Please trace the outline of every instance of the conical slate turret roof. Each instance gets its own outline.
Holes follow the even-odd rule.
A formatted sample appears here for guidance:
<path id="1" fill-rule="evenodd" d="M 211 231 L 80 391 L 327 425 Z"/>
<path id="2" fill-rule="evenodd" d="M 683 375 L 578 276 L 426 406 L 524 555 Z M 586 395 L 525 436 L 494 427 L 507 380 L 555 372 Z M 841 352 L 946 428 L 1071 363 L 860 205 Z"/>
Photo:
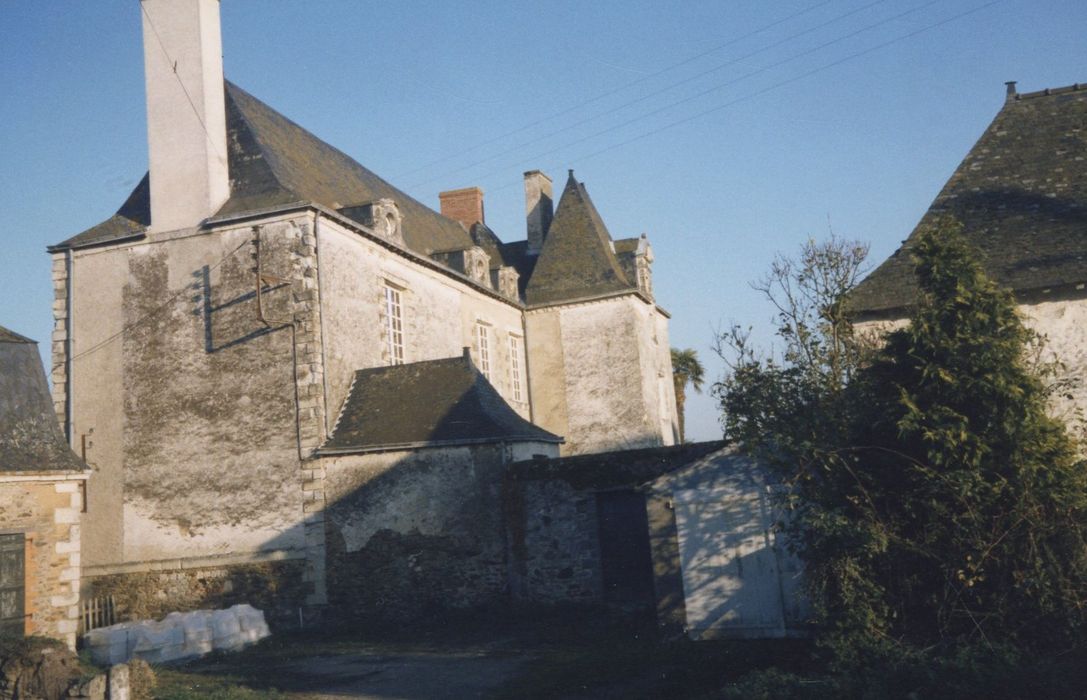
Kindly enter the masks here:
<path id="1" fill-rule="evenodd" d="M 612 240 L 584 185 L 575 180 L 572 169 L 526 289 L 526 302 L 531 305 L 551 303 L 632 290 L 633 286 L 627 279 L 612 248 Z"/>
<path id="2" fill-rule="evenodd" d="M 87 467 L 69 448 L 60 431 L 47 386 L 36 343 L 0 326 L 0 472 L 83 471 Z"/>

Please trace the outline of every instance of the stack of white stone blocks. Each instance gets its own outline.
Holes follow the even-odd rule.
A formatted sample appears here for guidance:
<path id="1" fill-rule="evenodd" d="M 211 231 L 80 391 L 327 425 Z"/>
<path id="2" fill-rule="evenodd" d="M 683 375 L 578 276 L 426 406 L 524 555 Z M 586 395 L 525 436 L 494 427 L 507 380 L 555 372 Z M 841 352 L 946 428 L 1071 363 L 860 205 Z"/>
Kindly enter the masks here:
<path id="1" fill-rule="evenodd" d="M 262 612 L 247 604 L 240 604 L 225 610 L 202 610 L 184 613 L 171 613 L 164 620 L 123 623 L 90 631 L 83 638 L 93 662 L 100 665 L 112 665 L 125 662 L 134 657 L 153 663 L 168 663 L 200 657 L 214 651 L 236 651 L 256 642 L 271 634 Z"/>

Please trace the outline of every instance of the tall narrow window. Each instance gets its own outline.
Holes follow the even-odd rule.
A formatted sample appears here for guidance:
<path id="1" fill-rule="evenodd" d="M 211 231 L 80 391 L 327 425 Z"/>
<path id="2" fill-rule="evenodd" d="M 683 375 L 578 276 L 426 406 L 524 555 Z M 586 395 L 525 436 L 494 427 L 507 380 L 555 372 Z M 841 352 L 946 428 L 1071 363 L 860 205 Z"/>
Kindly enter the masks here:
<path id="1" fill-rule="evenodd" d="M 388 357 L 388 364 L 393 365 L 404 364 L 404 343 L 401 293 L 399 289 L 386 285 L 384 289 L 385 297 L 385 326 Z"/>
<path id="2" fill-rule="evenodd" d="M 490 381 L 491 377 L 490 348 L 490 330 L 488 326 L 482 323 L 477 323 L 476 328 L 477 336 L 479 368 L 486 378 Z"/>
<path id="3" fill-rule="evenodd" d="M 512 398 L 516 401 L 524 401 L 523 376 L 522 366 L 523 350 L 522 338 L 511 334 L 509 337 L 509 357 L 510 379 L 512 390 Z"/>

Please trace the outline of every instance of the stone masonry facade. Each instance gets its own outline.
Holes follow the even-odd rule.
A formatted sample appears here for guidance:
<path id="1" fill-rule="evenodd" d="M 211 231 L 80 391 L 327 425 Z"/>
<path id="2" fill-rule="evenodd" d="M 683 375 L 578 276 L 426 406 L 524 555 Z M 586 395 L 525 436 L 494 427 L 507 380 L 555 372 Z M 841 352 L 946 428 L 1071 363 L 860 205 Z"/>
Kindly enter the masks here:
<path id="1" fill-rule="evenodd" d="M 23 533 L 25 540 L 25 633 L 60 638 L 74 649 L 78 624 L 81 569 L 80 554 L 80 522 L 82 507 L 82 484 L 80 479 L 59 479 L 55 475 L 0 476 L 0 501 L 6 505 L 0 511 L 0 533 Z"/>
<path id="2" fill-rule="evenodd" d="M 597 511 L 594 492 L 577 490 L 567 482 L 560 480 L 507 482 L 505 507 L 512 563 L 512 592 L 515 600 L 534 603 L 593 603 L 603 599 L 603 584 L 597 527 Z"/>
<path id="3" fill-rule="evenodd" d="M 53 311 L 54 321 L 51 343 L 51 377 L 53 403 L 59 424 L 66 435 L 68 431 L 67 408 L 68 374 L 68 349 L 69 329 L 68 308 L 69 276 L 67 254 L 52 254 L 52 280 L 54 291 Z"/>

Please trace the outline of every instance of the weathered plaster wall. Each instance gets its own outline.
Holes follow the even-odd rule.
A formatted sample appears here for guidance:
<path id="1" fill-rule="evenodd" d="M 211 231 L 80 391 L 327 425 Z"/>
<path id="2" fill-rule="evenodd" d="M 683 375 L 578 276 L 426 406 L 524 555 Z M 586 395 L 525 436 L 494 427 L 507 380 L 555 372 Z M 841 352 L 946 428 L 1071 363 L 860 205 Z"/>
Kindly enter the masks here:
<path id="1" fill-rule="evenodd" d="M 211 232 L 156 236 L 150 241 L 117 248 L 76 251 L 72 268 L 72 337 L 73 443 L 88 434 L 88 459 L 97 472 L 90 495 L 86 530 L 88 564 L 95 567 L 263 550 L 301 550 L 306 548 L 300 455 L 316 446 L 322 437 L 323 411 L 312 219 L 308 216 L 260 222 L 262 272 L 282 279 L 265 285 L 262 297 L 267 324 L 258 319 L 254 269 L 253 224 Z"/>
<path id="2" fill-rule="evenodd" d="M 508 336 L 511 332 L 521 335 L 521 309 L 489 296 L 457 280 L 408 259 L 328 219 L 321 219 L 318 230 L 323 331 L 328 372 L 328 404 L 334 416 L 346 397 L 355 370 L 389 364 L 385 328 L 385 308 L 384 287 L 387 282 L 400 289 L 404 332 L 404 361 L 408 363 L 460 355 L 463 347 L 472 347 L 475 363 L 480 364 L 474 326 L 478 320 L 491 326 L 491 382 L 513 408 L 528 418 L 528 401 L 514 402 L 510 380 Z"/>
<path id="3" fill-rule="evenodd" d="M 639 351 L 644 401 L 649 415 L 648 425 L 657 427 L 662 445 L 671 445 L 676 443 L 678 435 L 678 423 L 674 384 L 672 377 L 671 356 L 667 317 L 653 305 L 634 303 L 633 307 L 639 318 Z"/>
<path id="4" fill-rule="evenodd" d="M 556 306 L 532 311 L 525 314 L 526 348 L 530 391 L 533 408 L 533 419 L 536 424 L 557 435 L 567 437 L 569 430 L 569 418 L 566 399 L 567 385 L 562 348 L 563 341 L 560 309 Z"/>
<path id="5" fill-rule="evenodd" d="M 80 553 L 81 479 L 62 480 L 57 476 L 21 477 L 0 474 L 0 533 L 23 533 L 26 539 L 25 556 L 25 633 L 42 635 L 62 639 L 74 648 L 78 624 L 81 565 Z"/>
<path id="6" fill-rule="evenodd" d="M 562 454 L 574 454 L 669 444 L 674 443 L 674 397 L 672 393 L 666 324 L 662 324 L 655 309 L 632 294 L 613 298 L 529 311 L 528 319 L 533 395 L 536 421 L 542 426 L 567 438 Z M 560 350 L 561 361 L 554 356 Z"/>
<path id="7" fill-rule="evenodd" d="M 326 478 L 330 602 L 353 614 L 410 619 L 440 608 L 481 605 L 505 598 L 507 585 L 507 564 L 501 493 L 504 467 L 514 456 L 519 459 L 529 453 L 556 456 L 555 446 L 528 442 L 515 448 L 501 444 L 425 449 L 414 452 L 389 452 L 324 458 Z"/>
<path id="8" fill-rule="evenodd" d="M 1063 365 L 1056 378 L 1068 384 L 1053 397 L 1051 405 L 1053 415 L 1065 421 L 1077 436 L 1083 438 L 1087 432 L 1087 300 L 1079 299 L 1019 305 L 1019 309 L 1029 326 L 1045 338 L 1045 360 L 1057 359 Z"/>
<path id="9" fill-rule="evenodd" d="M 1065 421 L 1078 437 L 1083 437 L 1087 428 L 1087 299 L 1061 299 L 1020 305 L 1018 309 L 1027 325 L 1044 338 L 1044 351 L 1041 357 L 1043 361 L 1057 360 L 1062 365 L 1053 379 L 1067 383 L 1051 399 L 1051 414 Z M 906 324 L 906 318 L 892 321 L 874 321 L 857 324 L 858 332 L 879 337 Z"/>

